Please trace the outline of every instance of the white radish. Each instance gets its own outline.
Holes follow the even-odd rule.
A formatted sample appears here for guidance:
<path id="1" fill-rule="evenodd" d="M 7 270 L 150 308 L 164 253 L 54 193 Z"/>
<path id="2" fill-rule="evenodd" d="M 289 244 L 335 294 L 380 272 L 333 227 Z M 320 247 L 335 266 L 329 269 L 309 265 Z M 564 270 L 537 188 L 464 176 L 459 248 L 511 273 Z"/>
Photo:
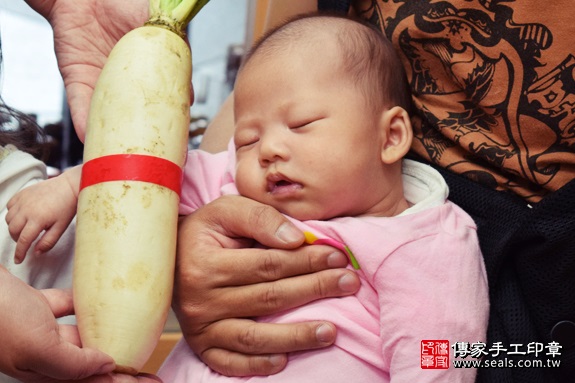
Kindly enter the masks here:
<path id="1" fill-rule="evenodd" d="M 145 25 L 126 34 L 113 48 L 98 80 L 92 98 L 86 135 L 81 189 L 78 202 L 73 288 L 75 309 L 81 340 L 84 347 L 97 348 L 113 357 L 117 365 L 116 371 L 133 374 L 139 372 L 153 351 L 163 330 L 171 300 L 174 272 L 181 170 L 185 161 L 190 114 L 191 76 L 191 52 L 185 40 L 185 26 L 207 1 L 173 0 L 151 0 L 150 5 L 150 19 Z"/>

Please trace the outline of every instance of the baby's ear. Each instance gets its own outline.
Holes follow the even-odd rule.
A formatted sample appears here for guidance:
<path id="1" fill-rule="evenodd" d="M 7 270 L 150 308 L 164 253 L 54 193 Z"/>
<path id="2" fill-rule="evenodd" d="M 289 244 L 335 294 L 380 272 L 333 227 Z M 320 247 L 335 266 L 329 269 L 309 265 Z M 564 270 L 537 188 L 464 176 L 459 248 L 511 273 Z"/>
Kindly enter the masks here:
<path id="1" fill-rule="evenodd" d="M 383 163 L 388 164 L 392 164 L 402 159 L 407 153 L 411 146 L 413 135 L 412 127 L 410 117 L 404 108 L 397 106 L 383 112 L 380 121 L 380 132 L 382 136 L 381 158 Z"/>

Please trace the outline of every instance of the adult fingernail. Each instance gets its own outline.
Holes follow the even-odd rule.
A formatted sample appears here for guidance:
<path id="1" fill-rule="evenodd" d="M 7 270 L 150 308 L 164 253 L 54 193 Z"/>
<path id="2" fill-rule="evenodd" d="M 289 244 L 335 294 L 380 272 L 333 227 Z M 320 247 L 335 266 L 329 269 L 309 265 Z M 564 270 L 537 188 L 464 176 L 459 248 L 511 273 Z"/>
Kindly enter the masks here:
<path id="1" fill-rule="evenodd" d="M 108 363 L 99 368 L 95 373 L 95 375 L 100 375 L 109 373 L 113 371 L 116 367 L 115 363 L 113 362 L 109 363 Z"/>
<path id="2" fill-rule="evenodd" d="M 276 233 L 276 237 L 283 241 L 283 242 L 290 243 L 301 241 L 303 234 L 297 229 L 292 225 L 288 223 L 283 223 L 278 229 Z"/>
<path id="3" fill-rule="evenodd" d="M 335 332 L 333 327 L 327 324 L 321 324 L 316 330 L 316 338 L 319 342 L 329 344 L 333 343 L 335 339 Z"/>
<path id="4" fill-rule="evenodd" d="M 359 286 L 358 279 L 348 273 L 347 273 L 341 277 L 338 282 L 338 285 L 343 292 L 355 292 L 358 290 Z"/>
<path id="5" fill-rule="evenodd" d="M 278 367 L 282 366 L 286 363 L 286 359 L 284 355 L 271 355 L 268 359 L 271 365 L 275 367 Z"/>
<path id="6" fill-rule="evenodd" d="M 348 262 L 348 261 L 347 257 L 343 254 L 339 252 L 335 252 L 328 255 L 327 261 L 328 267 L 336 268 L 343 267 L 347 266 Z"/>

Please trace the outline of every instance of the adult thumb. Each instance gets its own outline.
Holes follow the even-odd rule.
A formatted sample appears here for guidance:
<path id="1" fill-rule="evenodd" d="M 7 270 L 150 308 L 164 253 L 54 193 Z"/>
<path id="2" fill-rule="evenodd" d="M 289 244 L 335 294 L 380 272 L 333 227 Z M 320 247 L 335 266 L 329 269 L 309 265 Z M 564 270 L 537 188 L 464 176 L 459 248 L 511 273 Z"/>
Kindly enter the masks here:
<path id="1" fill-rule="evenodd" d="M 241 237 L 254 239 L 264 246 L 281 249 L 292 249 L 302 245 L 305 238 L 303 233 L 287 218 L 277 210 L 271 207 L 241 196 L 223 196 L 196 211 L 191 224 L 204 225 L 229 238 Z"/>
<path id="2" fill-rule="evenodd" d="M 100 351 L 88 348 L 81 348 L 62 339 L 60 343 L 53 347 L 49 351 L 43 358 L 39 358 L 32 364 L 34 372 L 40 375 L 60 380 L 77 380 L 89 377 L 95 375 L 99 375 L 112 372 L 116 366 L 114 361 L 111 357 Z"/>

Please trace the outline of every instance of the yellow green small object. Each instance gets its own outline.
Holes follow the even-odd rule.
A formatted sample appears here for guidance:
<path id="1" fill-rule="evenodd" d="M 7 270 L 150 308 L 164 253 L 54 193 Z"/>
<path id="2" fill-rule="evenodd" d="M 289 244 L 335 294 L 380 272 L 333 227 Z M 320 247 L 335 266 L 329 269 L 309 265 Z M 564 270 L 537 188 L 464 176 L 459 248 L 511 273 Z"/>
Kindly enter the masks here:
<path id="1" fill-rule="evenodd" d="M 328 245 L 336 248 L 346 253 L 351 264 L 354 269 L 359 270 L 360 266 L 352 252 L 347 245 L 344 244 L 330 238 L 319 238 L 314 234 L 308 231 L 304 231 L 305 241 L 307 244 L 314 245 Z"/>

